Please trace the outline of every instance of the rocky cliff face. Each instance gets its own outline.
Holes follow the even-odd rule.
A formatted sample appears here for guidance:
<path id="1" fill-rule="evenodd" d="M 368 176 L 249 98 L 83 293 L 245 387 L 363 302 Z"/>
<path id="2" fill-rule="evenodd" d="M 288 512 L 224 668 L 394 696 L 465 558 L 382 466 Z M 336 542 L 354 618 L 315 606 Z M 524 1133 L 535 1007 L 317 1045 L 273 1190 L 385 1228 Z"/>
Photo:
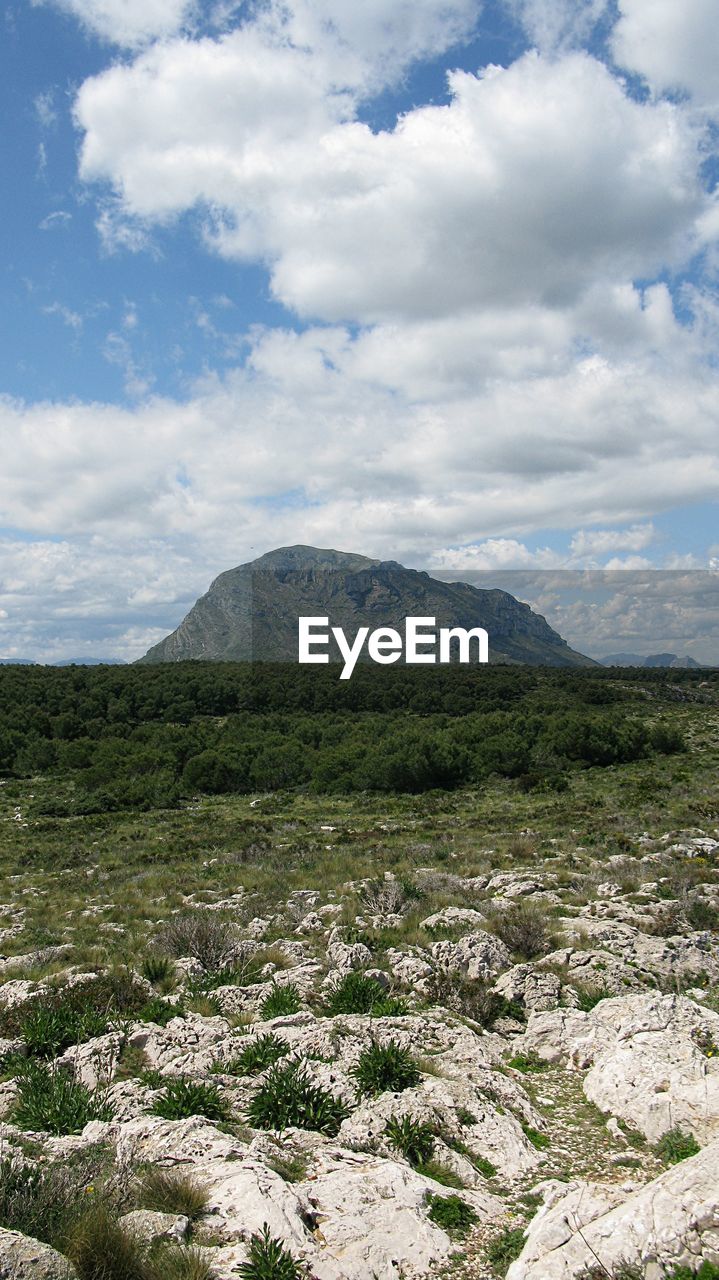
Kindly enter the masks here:
<path id="1" fill-rule="evenodd" d="M 490 661 L 556 665 L 593 665 L 591 660 L 573 651 L 542 617 L 504 591 L 480 590 L 465 583 L 444 583 L 392 561 L 381 562 L 358 555 L 303 546 L 282 548 L 221 574 L 171 635 L 148 651 L 142 662 L 166 662 L 186 659 L 295 661 L 297 657 L 297 621 L 300 616 L 329 616 L 331 626 L 341 627 L 352 637 L 360 626 L 403 628 L 406 616 L 434 616 L 437 627 L 485 627 L 490 640 Z"/>

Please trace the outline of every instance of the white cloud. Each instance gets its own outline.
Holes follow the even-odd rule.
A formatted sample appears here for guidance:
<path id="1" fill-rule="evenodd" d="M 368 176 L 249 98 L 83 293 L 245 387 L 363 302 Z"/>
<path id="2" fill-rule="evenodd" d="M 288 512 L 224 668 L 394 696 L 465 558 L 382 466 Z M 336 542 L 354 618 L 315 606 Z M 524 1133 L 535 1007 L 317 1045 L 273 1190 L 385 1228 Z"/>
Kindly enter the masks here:
<path id="1" fill-rule="evenodd" d="M 553 53 L 583 44 L 589 37 L 593 29 L 606 11 L 609 0 L 504 0 L 509 10 L 521 24 L 532 44 L 542 52 Z"/>
<path id="2" fill-rule="evenodd" d="M 571 550 L 574 556 L 580 557 L 604 555 L 611 551 L 638 551 L 649 546 L 656 539 L 656 532 L 652 522 L 643 524 L 636 524 L 627 529 L 578 531 L 571 540 Z"/>
<path id="3" fill-rule="evenodd" d="M 499 308 L 529 303 L 560 307 L 572 304 L 594 281 L 651 275 L 661 264 L 685 261 L 694 248 L 693 222 L 705 212 L 706 198 L 698 181 L 699 137 L 687 116 L 667 102 L 642 104 L 630 99 L 602 63 L 579 53 L 550 62 L 530 53 L 505 70 L 490 67 L 480 78 L 459 71 L 450 76 L 453 99 L 448 106 L 417 108 L 401 118 L 392 132 L 377 133 L 346 117 L 352 105 L 346 95 L 327 92 L 309 53 L 267 45 L 258 29 L 244 29 L 220 39 L 155 47 L 128 66 L 118 65 L 81 86 L 75 116 L 84 133 L 81 168 L 84 179 L 110 181 L 129 214 L 161 223 L 196 205 L 210 209 L 207 240 L 223 256 L 267 260 L 276 297 L 303 315 L 374 322 L 384 318 L 449 314 L 475 306 Z"/>
<path id="4" fill-rule="evenodd" d="M 719 61 L 717 57 L 717 9 L 715 0 L 618 0 L 620 17 L 612 35 L 612 49 L 619 64 L 641 74 L 656 91 L 682 90 L 689 92 L 697 102 L 719 107 Z"/>
<path id="5" fill-rule="evenodd" d="M 84 27 L 103 40 L 132 49 L 158 38 L 166 38 L 177 33 L 191 16 L 194 9 L 194 0 L 45 0 L 78 19 Z M 40 4 L 43 0 L 32 0 L 32 4 Z"/>
<path id="6" fill-rule="evenodd" d="M 83 328 L 83 318 L 79 313 L 58 302 L 57 302 L 42 307 L 43 314 L 50 316 L 58 316 L 66 326 L 70 328 L 77 333 Z"/>

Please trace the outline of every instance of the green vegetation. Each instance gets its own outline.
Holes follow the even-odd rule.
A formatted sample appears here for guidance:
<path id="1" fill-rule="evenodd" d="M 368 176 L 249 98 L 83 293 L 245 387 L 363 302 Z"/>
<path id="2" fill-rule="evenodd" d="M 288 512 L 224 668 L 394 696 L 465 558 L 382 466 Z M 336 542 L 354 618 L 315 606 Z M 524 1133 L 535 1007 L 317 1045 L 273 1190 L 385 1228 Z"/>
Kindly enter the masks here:
<path id="1" fill-rule="evenodd" d="M 543 1059 L 535 1051 L 530 1051 L 526 1053 L 519 1053 L 515 1055 L 507 1061 L 507 1065 L 512 1068 L 526 1074 L 545 1072 L 549 1067 L 550 1063 Z"/>
<path id="2" fill-rule="evenodd" d="M 247 1114 L 248 1123 L 258 1129 L 282 1131 L 290 1126 L 335 1136 L 349 1111 L 344 1103 L 322 1087 L 314 1084 L 305 1065 L 294 1060 L 284 1064 L 278 1063 L 271 1067 L 249 1103 Z"/>
<path id="3" fill-rule="evenodd" d="M 433 1155 L 435 1139 L 434 1129 L 429 1124 L 415 1120 L 409 1114 L 401 1117 L 392 1116 L 388 1119 L 385 1129 L 385 1133 L 391 1145 L 403 1155 L 413 1167 L 417 1168 L 425 1164 Z"/>
<path id="4" fill-rule="evenodd" d="M 525 1239 L 525 1230 L 521 1226 L 507 1227 L 489 1242 L 486 1252 L 487 1259 L 498 1275 L 503 1277 L 511 1264 L 520 1254 L 523 1248 Z"/>
<path id="5" fill-rule="evenodd" d="M 220 1068 L 229 1074 L 240 1076 L 245 1075 L 258 1075 L 290 1052 L 290 1047 L 287 1041 L 273 1032 L 255 1037 L 229 1062 Z"/>
<path id="6" fill-rule="evenodd" d="M 222 1097 L 216 1085 L 181 1077 L 167 1079 L 162 1095 L 153 1103 L 152 1114 L 171 1120 L 187 1118 L 191 1116 L 200 1115 L 214 1121 L 227 1122 L 231 1117 L 231 1110 L 228 1103 Z"/>
<path id="7" fill-rule="evenodd" d="M 91 1090 L 60 1069 L 30 1059 L 25 1063 L 17 1077 L 18 1096 L 11 1109 L 10 1120 L 20 1128 L 29 1131 L 44 1131 L 57 1136 L 79 1133 L 91 1120 L 111 1120 L 113 1112 L 105 1090 L 98 1088 Z"/>
<path id="8" fill-rule="evenodd" d="M 413 792 L 477 785 L 493 775 L 516 779 L 527 789 L 566 788 L 568 775 L 577 767 L 605 767 L 683 750 L 680 727 L 650 722 L 634 698 L 631 677 L 610 671 L 457 666 L 418 670 L 412 667 L 357 668 L 351 682 L 340 682 L 333 668 L 317 671 L 290 664 L 185 663 L 149 667 L 52 669 L 4 667 L 0 672 L 0 772 L 19 778 L 43 773 L 72 779 L 72 786 L 41 802 L 46 813 L 59 816 L 174 806 L 199 793 L 215 795 L 299 787 L 336 795 L 367 790 Z M 660 690 L 670 676 L 664 671 L 644 671 L 641 684 Z M 688 673 L 671 671 L 672 682 L 686 681 Z"/>
<path id="9" fill-rule="evenodd" d="M 261 1233 L 252 1235 L 249 1246 L 249 1261 L 240 1265 L 238 1274 L 246 1280 L 300 1280 L 301 1272 L 289 1251 L 285 1249 L 280 1240 L 272 1237 L 268 1224 L 264 1224 Z"/>
<path id="10" fill-rule="evenodd" d="M 359 1094 L 374 1096 L 386 1091 L 400 1092 L 418 1085 L 421 1080 L 421 1071 L 409 1052 L 392 1040 L 383 1045 L 373 1041 L 361 1054 L 353 1072 Z"/>
<path id="11" fill-rule="evenodd" d="M 407 1005 L 405 1001 L 388 995 L 377 980 L 358 971 L 352 971 L 344 976 L 330 994 L 326 1002 L 327 1013 L 331 1016 L 342 1014 L 371 1014 L 377 1017 L 400 1016 L 407 1012 Z"/>
<path id="12" fill-rule="evenodd" d="M 656 1145 L 655 1150 L 660 1159 L 667 1165 L 674 1165 L 700 1152 L 700 1147 L 693 1135 L 684 1131 L 679 1127 L 675 1127 L 664 1134 Z"/>
<path id="13" fill-rule="evenodd" d="M 180 1170 L 170 1169 L 154 1166 L 146 1171 L 141 1179 L 137 1194 L 138 1203 L 145 1209 L 187 1216 L 192 1223 L 203 1215 L 207 1206 L 209 1198 L 206 1190 L 196 1179 Z"/>
<path id="14" fill-rule="evenodd" d="M 427 1197 L 428 1215 L 431 1220 L 453 1237 L 460 1239 L 464 1238 L 479 1219 L 475 1211 L 464 1199 L 457 1195 L 443 1195 L 430 1193 Z"/>
<path id="15" fill-rule="evenodd" d="M 289 983 L 281 986 L 273 982 L 270 992 L 265 996 L 260 1005 L 260 1015 L 263 1020 L 268 1021 L 281 1016 L 287 1016 L 297 1013 L 301 1008 L 301 999 L 300 994 L 296 986 Z"/>

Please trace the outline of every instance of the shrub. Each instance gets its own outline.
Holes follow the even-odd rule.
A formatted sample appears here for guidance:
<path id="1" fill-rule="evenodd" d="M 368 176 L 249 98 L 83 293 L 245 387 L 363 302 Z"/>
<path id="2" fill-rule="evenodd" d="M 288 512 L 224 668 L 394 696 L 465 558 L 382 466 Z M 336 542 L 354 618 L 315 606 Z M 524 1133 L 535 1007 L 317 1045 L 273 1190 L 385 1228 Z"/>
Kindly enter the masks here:
<path id="1" fill-rule="evenodd" d="M 519 1227 L 507 1227 L 488 1244 L 486 1252 L 487 1259 L 498 1274 L 504 1276 L 511 1263 L 519 1256 L 523 1248 L 525 1240 L 525 1232 L 523 1228 Z"/>
<path id="2" fill-rule="evenodd" d="M 550 1064 L 539 1056 L 535 1051 L 531 1050 L 526 1053 L 518 1053 L 508 1060 L 507 1065 L 511 1068 L 526 1074 L 536 1073 L 540 1073 L 548 1069 Z"/>
<path id="3" fill-rule="evenodd" d="M 257 1037 L 248 1043 L 237 1056 L 227 1063 L 224 1069 L 228 1074 L 239 1075 L 258 1075 L 290 1052 L 289 1042 L 271 1032 Z"/>
<path id="4" fill-rule="evenodd" d="M 104 1034 L 107 1027 L 107 1018 L 94 1010 L 81 1011 L 71 1005 L 51 1004 L 39 1001 L 29 1001 L 23 1028 L 23 1037 L 28 1055 L 48 1059 L 56 1057 L 68 1047 Z"/>
<path id="5" fill-rule="evenodd" d="M 488 928 L 500 938 L 512 953 L 527 961 L 551 951 L 554 945 L 554 939 L 549 928 L 545 907 L 525 900 L 515 903 L 505 911 L 493 913 L 488 919 Z"/>
<path id="6" fill-rule="evenodd" d="M 246 1280 L 300 1280 L 301 1273 L 291 1254 L 287 1251 L 279 1240 L 271 1236 L 269 1225 L 265 1223 L 261 1232 L 253 1235 L 250 1240 L 248 1261 L 240 1265 L 238 1274 Z"/>
<path id="7" fill-rule="evenodd" d="M 144 1208 L 157 1211 L 185 1215 L 192 1221 L 202 1216 L 208 1204 L 209 1196 L 205 1187 L 193 1177 L 180 1171 L 154 1166 L 146 1172 L 142 1178 L 138 1191 L 138 1202 Z"/>
<path id="8" fill-rule="evenodd" d="M 213 972 L 228 966 L 237 943 L 237 934 L 235 925 L 225 918 L 209 910 L 196 909 L 169 918 L 160 928 L 156 937 L 156 945 L 170 956 L 176 958 L 191 956 L 198 960 L 206 970 Z"/>
<path id="9" fill-rule="evenodd" d="M 284 1064 L 276 1064 L 270 1068 L 248 1106 L 247 1117 L 249 1124 L 258 1129 L 282 1131 L 290 1126 L 335 1136 L 349 1112 L 343 1101 L 312 1081 L 306 1068 L 295 1060 Z"/>
<path id="10" fill-rule="evenodd" d="M 394 1148 L 399 1151 L 415 1169 L 430 1160 L 433 1154 L 435 1138 L 433 1130 L 429 1124 L 420 1122 L 405 1114 L 400 1118 L 393 1116 L 389 1118 L 385 1127 L 385 1134 Z"/>
<path id="11" fill-rule="evenodd" d="M 265 996 L 260 1005 L 260 1015 L 263 1020 L 267 1021 L 280 1016 L 287 1016 L 298 1012 L 302 1006 L 298 988 L 292 984 L 280 986 L 273 982 L 271 991 Z"/>
<path id="12" fill-rule="evenodd" d="M 421 897 L 421 892 L 411 883 L 401 880 L 386 880 L 382 878 L 370 881 L 363 889 L 361 895 L 361 902 L 363 911 L 372 916 L 381 916 L 403 914 L 408 908 L 411 902 Z"/>
<path id="13" fill-rule="evenodd" d="M 713 905 L 698 895 L 689 898 L 684 905 L 684 913 L 691 928 L 697 930 L 719 931 L 719 910 Z"/>
<path id="14" fill-rule="evenodd" d="M 114 1113 L 108 1100 L 106 1091 L 98 1088 L 90 1090 L 68 1074 L 39 1062 L 28 1060 L 17 1080 L 19 1094 L 11 1110 L 11 1119 L 20 1129 L 49 1132 L 57 1136 L 79 1133 L 91 1120 L 110 1120 Z"/>
<path id="15" fill-rule="evenodd" d="M 384 1045 L 374 1042 L 362 1052 L 353 1073 L 360 1094 L 375 1096 L 385 1091 L 400 1092 L 418 1085 L 421 1079 L 421 1073 L 416 1063 L 407 1050 L 403 1048 L 395 1041 L 390 1041 Z"/>
<path id="16" fill-rule="evenodd" d="M 396 998 L 388 996 L 377 980 L 357 971 L 352 971 L 344 976 L 330 994 L 326 1002 L 327 1012 L 333 1016 L 343 1014 L 371 1014 L 378 1017 L 387 1016 L 401 1016 L 407 1012 L 406 1002 Z"/>
<path id="17" fill-rule="evenodd" d="M 499 1018 L 508 1017 L 523 1021 L 525 1017 L 524 1010 L 515 1002 L 511 1002 L 478 980 L 470 979 L 459 973 L 448 974 L 437 970 L 428 981 L 428 998 L 429 1002 L 451 1010 L 475 1022 L 486 1029 L 490 1029 Z"/>
<path id="18" fill-rule="evenodd" d="M 700 1150 L 700 1146 L 692 1134 L 675 1127 L 664 1134 L 656 1145 L 655 1150 L 660 1159 L 667 1165 L 673 1165 L 697 1154 Z"/>
<path id="19" fill-rule="evenodd" d="M 152 1106 L 152 1114 L 171 1120 L 200 1115 L 215 1121 L 225 1122 L 230 1119 L 231 1111 L 229 1105 L 221 1096 L 217 1086 L 182 1077 L 168 1079 L 162 1095 Z"/>
<path id="20" fill-rule="evenodd" d="M 428 1216 L 433 1222 L 453 1237 L 462 1238 L 467 1235 L 473 1225 L 478 1221 L 478 1217 L 474 1209 L 458 1195 L 445 1196 L 437 1194 L 429 1194 L 427 1198 Z"/>

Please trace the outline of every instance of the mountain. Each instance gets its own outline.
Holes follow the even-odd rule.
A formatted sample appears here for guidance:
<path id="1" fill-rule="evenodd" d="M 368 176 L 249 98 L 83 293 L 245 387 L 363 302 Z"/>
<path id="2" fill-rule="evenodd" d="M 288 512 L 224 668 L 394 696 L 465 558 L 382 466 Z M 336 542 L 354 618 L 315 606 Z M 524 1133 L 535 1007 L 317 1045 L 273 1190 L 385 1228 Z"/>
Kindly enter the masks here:
<path id="1" fill-rule="evenodd" d="M 599 660 L 603 666 L 628 666 L 648 668 L 664 667 L 686 669 L 702 669 L 705 664 L 701 664 L 689 655 L 681 657 L 673 653 L 666 652 L 647 656 L 630 653 L 621 653 L 606 655 Z"/>
<path id="2" fill-rule="evenodd" d="M 593 660 L 573 651 L 542 617 L 503 590 L 480 590 L 465 583 L 444 583 L 392 561 L 383 562 L 355 554 L 294 545 L 272 551 L 254 561 L 220 574 L 175 630 L 139 660 L 144 663 L 174 662 L 186 659 L 296 661 L 298 653 L 298 616 L 327 616 L 331 626 L 342 627 L 350 642 L 360 626 L 403 628 L 406 617 L 435 617 L 437 627 L 485 627 L 489 636 L 491 662 L 563 666 L 594 666 Z M 330 659 L 339 661 L 339 652 L 330 650 Z"/>

